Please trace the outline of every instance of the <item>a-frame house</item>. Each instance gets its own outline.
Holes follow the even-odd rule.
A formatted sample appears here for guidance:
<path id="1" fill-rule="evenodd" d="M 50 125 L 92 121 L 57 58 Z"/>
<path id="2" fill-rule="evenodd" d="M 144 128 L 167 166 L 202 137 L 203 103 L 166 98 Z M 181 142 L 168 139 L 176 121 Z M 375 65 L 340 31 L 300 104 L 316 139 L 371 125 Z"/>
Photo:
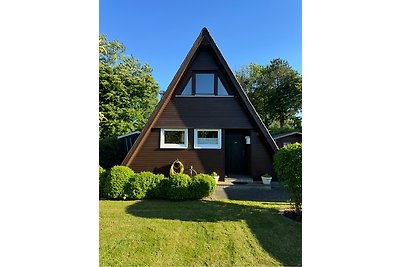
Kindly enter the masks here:
<path id="1" fill-rule="evenodd" d="M 277 146 L 235 77 L 207 29 L 203 28 L 146 125 L 125 158 L 122 164 L 129 167 L 135 171 L 149 171 L 168 175 L 171 164 L 178 158 L 184 165 L 185 169 L 191 166 L 198 172 L 204 173 L 217 172 L 221 180 L 228 175 L 242 175 L 249 176 L 256 180 L 260 180 L 260 176 L 267 172 L 274 175 L 272 163 Z"/>

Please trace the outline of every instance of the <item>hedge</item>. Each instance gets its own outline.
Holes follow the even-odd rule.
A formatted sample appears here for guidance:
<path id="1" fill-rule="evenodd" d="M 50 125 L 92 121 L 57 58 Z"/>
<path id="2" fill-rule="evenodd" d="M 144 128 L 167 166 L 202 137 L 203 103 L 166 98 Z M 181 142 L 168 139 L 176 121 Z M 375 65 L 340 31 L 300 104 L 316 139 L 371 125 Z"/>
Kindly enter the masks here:
<path id="1" fill-rule="evenodd" d="M 169 179 L 166 180 L 165 197 L 169 199 L 176 200 L 190 199 L 191 197 L 189 186 L 191 181 L 190 175 L 177 173 L 177 174 L 172 175 Z"/>
<path id="2" fill-rule="evenodd" d="M 148 172 L 135 173 L 127 167 L 121 166 L 115 166 L 109 170 L 105 172 L 103 168 L 99 167 L 100 193 L 100 198 L 117 199 L 169 199 L 173 200 L 198 199 L 211 195 L 216 190 L 216 183 L 212 176 L 204 174 L 198 174 L 192 178 L 185 174 L 176 174 L 167 179 L 161 174 L 155 174 Z"/>
<path id="3" fill-rule="evenodd" d="M 132 199 L 155 198 L 162 198 L 165 194 L 163 189 L 160 185 L 162 180 L 164 179 L 164 175 L 160 174 L 154 174 L 150 172 L 143 172 L 139 173 L 135 173 L 130 179 L 126 187 L 126 193 L 127 198 Z"/>
<path id="4" fill-rule="evenodd" d="M 126 188 L 130 179 L 134 174 L 133 170 L 127 167 L 123 166 L 114 166 L 108 171 L 106 176 L 104 180 L 104 186 L 103 188 L 104 192 L 104 196 L 110 199 L 121 199 L 125 198 Z"/>
<path id="5" fill-rule="evenodd" d="M 295 205 L 296 211 L 299 215 L 302 201 L 302 145 L 298 143 L 290 144 L 278 150 L 274 156 L 274 167 L 277 174 L 278 178 L 282 183 L 283 185 L 292 196 L 292 199 Z"/>
<path id="6" fill-rule="evenodd" d="M 190 188 L 191 198 L 196 199 L 200 199 L 204 197 L 209 196 L 214 192 L 216 188 L 216 184 L 215 180 L 212 176 L 205 174 L 198 174 L 192 178 L 190 185 Z"/>

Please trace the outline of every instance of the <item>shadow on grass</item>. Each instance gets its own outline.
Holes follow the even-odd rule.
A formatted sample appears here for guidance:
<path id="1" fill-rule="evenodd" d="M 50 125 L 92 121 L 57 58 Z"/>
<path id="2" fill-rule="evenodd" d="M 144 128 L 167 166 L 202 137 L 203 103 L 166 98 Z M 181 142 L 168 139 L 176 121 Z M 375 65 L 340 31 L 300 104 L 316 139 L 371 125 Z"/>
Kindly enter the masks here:
<path id="1" fill-rule="evenodd" d="M 240 221 L 245 220 L 251 231 L 257 239 L 264 250 L 283 265 L 288 266 L 301 265 L 301 224 L 296 223 L 278 214 L 277 209 L 260 206 L 250 206 L 243 203 L 234 203 L 222 201 L 208 201 L 200 200 L 175 202 L 171 201 L 155 200 L 144 200 L 131 205 L 126 208 L 126 213 L 136 216 L 146 218 L 155 218 L 169 220 L 176 220 L 196 222 Z M 271 203 L 278 207 L 279 203 Z M 232 235 L 236 234 L 233 231 Z"/>

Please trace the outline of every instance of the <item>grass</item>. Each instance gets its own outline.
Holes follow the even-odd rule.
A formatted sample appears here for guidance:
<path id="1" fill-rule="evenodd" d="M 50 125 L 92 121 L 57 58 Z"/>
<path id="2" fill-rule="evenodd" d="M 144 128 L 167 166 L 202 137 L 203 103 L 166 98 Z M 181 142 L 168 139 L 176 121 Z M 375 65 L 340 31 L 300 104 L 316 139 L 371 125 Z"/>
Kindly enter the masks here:
<path id="1" fill-rule="evenodd" d="M 287 207 L 288 203 L 237 201 L 226 200 L 220 201 L 185 201 L 177 202 L 157 200 L 146 200 L 144 201 L 100 201 L 100 266 L 278 266 L 282 265 L 289 266 L 301 265 L 301 224 L 292 221 L 276 213 L 278 209 Z"/>

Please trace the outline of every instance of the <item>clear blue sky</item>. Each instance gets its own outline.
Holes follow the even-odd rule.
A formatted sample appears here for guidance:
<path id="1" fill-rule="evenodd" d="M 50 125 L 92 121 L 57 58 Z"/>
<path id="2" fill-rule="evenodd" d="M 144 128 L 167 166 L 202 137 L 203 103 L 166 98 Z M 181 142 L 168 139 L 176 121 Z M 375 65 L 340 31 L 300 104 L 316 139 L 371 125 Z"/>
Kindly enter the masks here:
<path id="1" fill-rule="evenodd" d="M 288 61 L 291 66 L 300 73 L 302 64 L 302 33 L 301 0 L 271 0 L 223 1 L 213 0 L 185 1 L 179 0 L 159 1 L 100 0 L 100 33 L 106 34 L 109 39 L 121 42 L 127 47 L 127 54 L 133 54 L 143 63 L 147 63 L 152 67 L 154 77 L 160 86 L 160 90 L 165 90 L 203 27 L 207 27 L 233 72 L 252 62 L 265 65 L 273 59 L 279 57 Z"/>

